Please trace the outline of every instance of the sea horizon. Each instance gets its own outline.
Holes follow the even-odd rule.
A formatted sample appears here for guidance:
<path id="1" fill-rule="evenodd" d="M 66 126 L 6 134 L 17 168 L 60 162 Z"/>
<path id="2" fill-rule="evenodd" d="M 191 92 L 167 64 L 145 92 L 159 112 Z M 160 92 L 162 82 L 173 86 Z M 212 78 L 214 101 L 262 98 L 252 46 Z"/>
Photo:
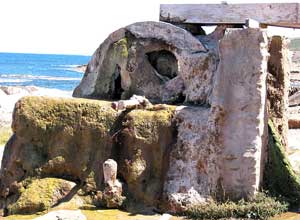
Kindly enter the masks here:
<path id="1" fill-rule="evenodd" d="M 79 83 L 84 73 L 78 71 L 75 67 L 82 65 L 86 65 L 92 56 L 81 55 L 51 54 L 25 53 L 0 52 L 0 86 L 33 86 L 50 89 L 56 89 L 66 91 L 72 91 Z"/>
<path id="2" fill-rule="evenodd" d="M 40 55 L 59 55 L 74 56 L 82 56 L 91 57 L 92 55 L 93 54 L 88 55 L 90 54 L 79 54 L 63 53 L 58 53 L 44 52 L 38 53 L 40 52 L 14 52 L 0 51 L 0 55 L 1 53 L 8 54 L 25 54 Z"/>

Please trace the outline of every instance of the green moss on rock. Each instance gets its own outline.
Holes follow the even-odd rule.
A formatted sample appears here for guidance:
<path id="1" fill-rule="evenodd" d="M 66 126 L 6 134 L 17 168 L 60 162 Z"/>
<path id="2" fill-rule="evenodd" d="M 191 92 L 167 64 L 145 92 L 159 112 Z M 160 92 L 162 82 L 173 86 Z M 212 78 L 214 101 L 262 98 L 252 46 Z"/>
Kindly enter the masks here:
<path id="1" fill-rule="evenodd" d="M 127 47 L 128 42 L 126 41 L 128 41 L 126 37 L 123 38 L 118 41 L 114 43 L 114 47 L 116 54 L 119 53 L 120 53 L 120 54 L 123 58 L 127 58 L 128 56 L 128 45 Z"/>
<path id="2" fill-rule="evenodd" d="M 122 143 L 120 147 L 120 171 L 127 184 L 130 194 L 129 198 L 143 203 L 147 205 L 157 205 L 162 195 L 162 188 L 164 179 L 168 164 L 168 155 L 174 141 L 175 124 L 173 122 L 173 118 L 175 110 L 175 106 L 166 106 L 166 109 L 156 110 L 147 110 L 137 109 L 130 112 L 126 115 L 123 121 L 123 128 L 119 136 L 120 143 Z"/>
<path id="3" fill-rule="evenodd" d="M 46 178 L 42 179 L 35 179 L 22 191 L 20 196 L 16 202 L 8 207 L 8 212 L 11 214 L 31 214 L 49 209 L 60 199 L 63 197 L 66 192 L 70 191 L 73 185 L 66 181 L 61 179 L 51 178 Z"/>
<path id="4" fill-rule="evenodd" d="M 264 188 L 272 194 L 276 196 L 282 197 L 282 199 L 288 202 L 292 205 L 297 205 L 300 201 L 300 183 L 298 178 L 292 168 L 284 149 L 282 145 L 278 134 L 272 122 L 273 121 L 269 121 L 268 125 L 268 159 L 265 167 L 264 178 Z"/>
<path id="5" fill-rule="evenodd" d="M 66 179 L 86 185 L 89 191 L 98 191 L 95 189 L 100 187 L 103 181 L 103 173 L 99 172 L 99 168 L 106 159 L 110 158 L 113 145 L 112 134 L 115 133 L 116 121 L 118 114 L 111 106 L 110 102 L 83 99 L 36 97 L 25 97 L 18 101 L 14 111 L 13 124 L 14 136 L 10 143 L 5 147 L 3 162 L 3 170 L 1 177 L 0 195 L 4 195 L 14 193 L 13 186 L 14 181 L 20 182 L 27 178 L 33 177 L 37 178 L 46 177 L 54 177 Z"/>

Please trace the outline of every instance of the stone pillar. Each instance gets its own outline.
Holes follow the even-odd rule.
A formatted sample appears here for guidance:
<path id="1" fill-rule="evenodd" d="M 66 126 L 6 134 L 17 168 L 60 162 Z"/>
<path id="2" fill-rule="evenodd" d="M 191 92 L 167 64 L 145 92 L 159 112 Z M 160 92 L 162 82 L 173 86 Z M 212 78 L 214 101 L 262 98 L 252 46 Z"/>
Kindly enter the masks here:
<path id="1" fill-rule="evenodd" d="M 107 159 L 103 164 L 103 168 L 104 180 L 105 184 L 112 185 L 115 183 L 117 175 L 117 162 L 112 159 Z"/>
<path id="2" fill-rule="evenodd" d="M 267 48 L 268 44 L 268 40 L 266 34 L 263 30 L 250 28 L 246 29 L 227 29 L 224 37 L 220 40 L 219 49 L 220 60 L 214 84 L 212 102 L 211 106 L 212 112 L 210 117 L 215 123 L 219 146 L 220 188 L 227 197 L 236 199 L 237 198 L 253 196 L 258 190 L 261 178 L 261 161 L 266 141 L 266 116 L 265 112 L 266 100 L 266 83 L 268 52 Z"/>
<path id="3" fill-rule="evenodd" d="M 108 208 L 117 208 L 121 206 L 125 198 L 125 197 L 122 196 L 122 185 L 116 177 L 117 177 L 117 162 L 111 159 L 107 159 L 103 164 L 103 169 L 105 188 L 103 194 L 103 198 L 105 203 Z"/>
<path id="4" fill-rule="evenodd" d="M 288 145 L 287 134 L 288 136 L 288 119 L 287 115 L 288 109 L 288 101 L 289 79 L 290 66 L 291 62 L 289 56 L 288 39 L 284 37 L 280 36 L 272 36 L 269 48 L 270 57 L 268 63 L 267 88 L 267 98 L 268 116 L 273 122 L 281 138 L 282 145 L 286 148 Z"/>

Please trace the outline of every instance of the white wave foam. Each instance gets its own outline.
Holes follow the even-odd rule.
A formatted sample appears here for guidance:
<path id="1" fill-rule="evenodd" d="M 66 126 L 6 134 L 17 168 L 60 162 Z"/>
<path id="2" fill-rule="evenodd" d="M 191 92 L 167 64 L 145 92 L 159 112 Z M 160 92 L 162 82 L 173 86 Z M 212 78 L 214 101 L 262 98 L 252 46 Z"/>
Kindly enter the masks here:
<path id="1" fill-rule="evenodd" d="M 74 91 L 68 91 L 56 89 L 45 88 L 41 87 L 36 87 L 37 89 L 37 91 L 33 92 L 32 95 L 42 96 L 57 97 L 72 97 L 72 92 Z"/>
<path id="2" fill-rule="evenodd" d="M 25 79 L 13 79 L 9 78 L 3 79 L 0 78 L 0 83 L 16 83 L 29 82 L 33 80 Z"/>
<path id="3" fill-rule="evenodd" d="M 45 76 L 40 76 L 30 75 L 12 74 L 0 74 L 0 80 L 9 80 L 13 82 L 12 80 L 47 80 L 64 81 L 80 81 L 81 79 L 81 77 L 63 77 Z M 2 81 L 5 82 L 7 81 Z"/>

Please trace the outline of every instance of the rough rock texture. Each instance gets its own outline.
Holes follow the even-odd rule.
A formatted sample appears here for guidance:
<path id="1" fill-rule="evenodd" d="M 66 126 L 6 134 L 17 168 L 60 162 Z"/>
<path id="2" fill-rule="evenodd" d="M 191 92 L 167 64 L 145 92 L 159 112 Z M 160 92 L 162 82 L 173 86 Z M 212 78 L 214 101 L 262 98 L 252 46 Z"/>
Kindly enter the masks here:
<path id="1" fill-rule="evenodd" d="M 5 147 L 0 174 L 0 198 L 7 198 L 17 193 L 15 187 L 16 183 L 20 182 L 27 178 L 34 177 L 58 177 L 73 181 L 84 185 L 86 194 L 92 192 L 99 188 L 103 182 L 103 173 L 99 171 L 104 161 L 111 156 L 112 148 L 112 140 L 111 133 L 114 133 L 114 127 L 117 116 L 117 112 L 110 107 L 111 103 L 100 101 L 96 101 L 76 99 L 54 99 L 43 97 L 25 97 L 17 103 L 14 111 L 13 128 L 14 134 Z"/>
<path id="2" fill-rule="evenodd" d="M 133 197 L 139 202 L 143 201 L 145 204 L 155 206 L 159 204 L 161 200 L 163 187 L 167 170 L 168 168 L 169 152 L 176 140 L 176 136 L 175 125 L 172 121 L 175 108 L 167 108 L 156 111 L 134 110 L 127 114 L 124 119 L 122 129 L 118 135 L 119 149 L 119 164 L 121 175 L 127 184 L 129 192 L 132 192 Z"/>
<path id="3" fill-rule="evenodd" d="M 286 201 L 295 206 L 299 206 L 300 196 L 300 183 L 298 175 L 296 175 L 290 163 L 288 158 L 284 147 L 280 139 L 280 136 L 273 122 L 269 119 L 268 138 L 268 155 L 264 172 L 265 177 L 263 187 L 275 196 L 279 196 Z"/>
<path id="4" fill-rule="evenodd" d="M 22 188 L 20 188 L 20 196 L 16 203 L 12 204 L 7 207 L 8 214 L 31 214 L 46 210 L 50 208 L 54 205 L 61 199 L 69 193 L 75 185 L 75 183 L 68 181 L 60 179 L 52 178 L 43 178 L 45 179 L 25 180 L 23 181 Z"/>
<path id="5" fill-rule="evenodd" d="M 145 100 L 163 103 L 181 103 L 185 101 L 186 106 L 169 106 L 164 104 L 154 105 L 135 99 L 112 102 L 65 99 L 25 98 L 18 102 L 14 114 L 13 130 L 15 134 L 6 146 L 0 176 L 0 200 L 6 201 L 5 208 L 18 198 L 19 189 L 18 184 L 28 177 L 58 177 L 77 182 L 75 194 L 89 197 L 89 203 L 114 207 L 121 205 L 119 198 L 126 196 L 128 203 L 141 204 L 177 212 L 184 211 L 187 207 L 214 199 L 236 199 L 252 197 L 259 189 L 263 174 L 267 141 L 267 125 L 268 113 L 280 123 L 285 119 L 281 114 L 285 109 L 275 101 L 286 92 L 284 84 L 277 94 L 275 87 L 286 82 L 281 77 L 285 72 L 280 70 L 284 58 L 280 59 L 280 64 L 276 63 L 276 54 L 286 55 L 271 43 L 270 52 L 274 57 L 268 62 L 268 40 L 264 31 L 260 29 L 231 29 L 226 26 L 220 26 L 210 35 L 197 39 L 183 29 L 166 23 L 144 22 L 131 25 L 112 33 L 97 50 L 91 60 L 81 83 L 74 92 L 74 96 L 102 99 L 117 99 L 130 98 L 133 94 L 145 96 Z M 102 165 L 109 157 L 118 163 L 118 171 L 112 170 L 106 173 L 113 176 L 114 183 L 118 178 L 123 184 L 121 193 L 119 184 L 110 184 L 109 177 L 103 175 Z M 269 98 L 269 112 L 267 112 L 267 71 L 269 65 L 271 79 L 268 92 Z"/>
<path id="6" fill-rule="evenodd" d="M 219 49 L 220 53 L 220 60 L 213 90 L 212 107 L 212 112 L 218 133 L 218 143 L 220 154 L 218 159 L 221 169 L 220 188 L 225 192 L 223 193 L 231 198 L 237 198 L 251 196 L 255 194 L 259 187 L 262 176 L 262 172 L 261 161 L 267 137 L 266 132 L 266 82 L 268 51 L 267 48 L 268 42 L 267 37 L 265 32 L 259 29 L 228 29 L 224 36 L 220 41 Z"/>
<path id="7" fill-rule="evenodd" d="M 175 119 L 178 125 L 178 129 L 177 142 L 171 151 L 170 156 L 170 166 L 166 178 L 166 182 L 164 186 L 164 191 L 165 199 L 167 204 L 165 208 L 173 212 L 184 211 L 188 205 L 204 202 L 211 197 L 211 193 L 216 191 L 220 171 L 217 163 L 215 143 L 211 143 L 212 138 L 210 130 L 210 124 L 209 119 L 210 109 L 208 108 L 190 107 L 178 107 Z"/>
<path id="8" fill-rule="evenodd" d="M 117 179 L 117 162 L 112 159 L 109 159 L 104 162 L 103 167 L 103 171 L 105 187 L 103 195 L 103 197 L 106 203 L 106 207 L 111 208 L 116 208 L 121 207 L 123 202 L 126 198 L 122 196 L 123 191 L 122 187 L 122 183 Z"/>
<path id="9" fill-rule="evenodd" d="M 139 22 L 118 30 L 110 35 L 100 46 L 96 51 L 88 65 L 86 72 L 80 84 L 74 91 L 73 96 L 100 99 L 127 99 L 134 94 L 139 95 L 144 95 L 153 102 L 179 103 L 185 101 L 200 103 L 207 103 L 211 92 L 212 73 L 216 68 L 217 59 L 214 53 L 208 51 L 202 43 L 185 30 L 170 24 L 159 22 Z"/>
<path id="10" fill-rule="evenodd" d="M 287 135 L 288 129 L 288 119 L 287 114 L 289 103 L 288 97 L 289 83 L 289 78 L 290 66 L 291 62 L 289 59 L 288 39 L 280 36 L 273 36 L 271 39 L 269 49 L 270 56 L 268 61 L 267 90 L 267 100 L 268 115 L 272 120 L 280 135 L 283 146 L 287 147 L 288 145 Z"/>
<path id="11" fill-rule="evenodd" d="M 149 205 L 157 205 L 162 194 L 163 181 L 165 170 L 168 165 L 167 160 L 168 149 L 172 146 L 174 127 L 172 120 L 175 108 L 165 105 L 146 110 L 142 109 L 122 112 L 115 111 L 111 106 L 111 102 L 76 99 L 64 99 L 40 97 L 27 97 L 20 100 L 16 105 L 14 113 L 13 128 L 14 134 L 5 147 L 4 156 L 0 173 L 0 202 L 0 206 L 7 209 L 11 205 L 18 201 L 24 180 L 33 178 L 56 177 L 74 181 L 77 185 L 68 197 L 69 199 L 77 193 L 79 196 L 90 197 L 85 201 L 89 204 L 100 205 L 106 205 L 110 194 L 115 188 L 105 188 L 102 164 L 109 158 L 114 158 L 120 166 L 119 173 L 120 178 L 126 182 L 126 194 L 133 200 Z M 117 204 L 121 205 L 124 199 L 120 191 Z M 110 198 L 110 207 L 114 198 Z"/>
<path id="12" fill-rule="evenodd" d="M 200 202 L 204 202 L 212 198 L 223 199 L 229 198 L 234 199 L 253 196 L 259 188 L 262 175 L 261 159 L 266 141 L 266 117 L 265 113 L 267 61 L 268 56 L 267 49 L 267 38 L 265 32 L 258 29 L 229 29 L 220 41 L 219 48 L 220 62 L 212 85 L 211 108 L 196 107 L 178 108 L 176 116 L 178 128 L 177 143 L 170 153 L 170 166 L 164 188 L 165 198 L 167 202 L 167 209 L 173 211 L 184 211 L 186 207 Z"/>

